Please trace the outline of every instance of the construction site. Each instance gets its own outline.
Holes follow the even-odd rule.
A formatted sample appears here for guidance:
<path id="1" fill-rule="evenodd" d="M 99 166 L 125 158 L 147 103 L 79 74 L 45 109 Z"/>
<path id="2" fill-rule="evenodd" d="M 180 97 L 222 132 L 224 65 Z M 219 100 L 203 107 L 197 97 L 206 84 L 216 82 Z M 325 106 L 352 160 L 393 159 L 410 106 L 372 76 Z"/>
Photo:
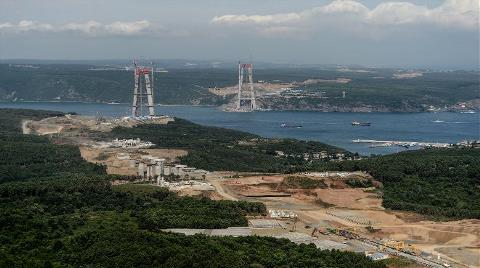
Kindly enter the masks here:
<path id="1" fill-rule="evenodd" d="M 290 240 L 316 244 L 320 248 L 341 249 L 370 254 L 381 253 L 391 256 L 402 256 L 422 265 L 432 267 L 444 267 L 448 265 L 455 267 L 479 267 L 480 220 L 467 220 L 448 222 L 438 222 L 430 221 L 412 213 L 388 211 L 381 206 L 382 200 L 373 188 L 350 188 L 345 183 L 347 178 L 367 176 L 356 172 L 343 177 L 331 171 L 329 176 L 321 176 L 309 175 L 313 179 L 323 180 L 328 187 L 323 189 L 297 189 L 281 187 L 287 175 L 246 175 L 239 178 L 232 178 L 233 174 L 219 173 L 216 178 L 210 176 L 209 181 L 215 186 L 217 191 L 224 199 L 257 201 L 265 203 L 269 209 L 268 221 L 250 220 L 253 234 L 273 236 L 284 236 Z"/>
<path id="2" fill-rule="evenodd" d="M 318 249 L 334 249 L 358 252 L 377 260 L 398 256 L 409 259 L 415 264 L 408 267 L 480 267 L 480 220 L 467 220 L 444 222 L 435 222 L 413 213 L 390 211 L 382 207 L 381 184 L 365 172 L 338 172 L 334 171 L 291 174 L 258 174 L 223 171 L 208 171 L 180 164 L 179 158 L 188 154 L 185 149 L 158 148 L 150 141 L 137 138 L 131 139 L 97 140 L 95 135 L 109 132 L 116 127 L 133 127 L 143 123 L 164 124 L 176 120 L 172 117 L 155 115 L 153 98 L 152 69 L 136 66 L 134 94 L 131 117 L 117 118 L 103 118 L 72 115 L 44 119 L 39 121 L 23 121 L 23 133 L 53 136 L 56 143 L 71 144 L 78 146 L 83 158 L 90 162 L 106 165 L 107 173 L 132 177 L 130 181 L 118 181 L 113 183 L 142 183 L 157 187 L 167 187 L 181 195 L 204 196 L 219 200 L 241 200 L 261 202 L 267 206 L 268 215 L 249 218 L 249 227 L 218 229 L 169 229 L 164 231 L 183 233 L 187 235 L 199 234 L 223 236 L 227 235 L 238 236 L 257 235 L 288 239 L 296 243 L 314 244 Z M 253 84 L 251 64 L 239 64 L 239 81 L 236 110 L 253 111 L 257 109 Z M 354 188 L 348 185 L 348 180 L 371 181 L 372 187 Z M 306 187 L 293 183 L 297 179 L 312 181 L 319 187 Z M 246 91 L 242 85 L 245 74 L 248 78 Z"/>
<path id="3" fill-rule="evenodd" d="M 209 88 L 209 92 L 218 96 L 231 99 L 231 101 L 220 108 L 224 111 L 233 112 L 252 112 L 266 109 L 262 104 L 273 99 L 306 98 L 327 99 L 331 97 L 346 99 L 346 92 L 344 89 L 341 96 L 327 96 L 325 91 L 319 89 L 312 92 L 307 92 L 299 88 L 323 83 L 330 84 L 347 84 L 352 80 L 347 78 L 325 79 L 309 79 L 302 81 L 283 82 L 278 80 L 269 81 L 261 80 L 254 81 L 253 64 L 238 63 L 238 84 L 233 86 Z"/>

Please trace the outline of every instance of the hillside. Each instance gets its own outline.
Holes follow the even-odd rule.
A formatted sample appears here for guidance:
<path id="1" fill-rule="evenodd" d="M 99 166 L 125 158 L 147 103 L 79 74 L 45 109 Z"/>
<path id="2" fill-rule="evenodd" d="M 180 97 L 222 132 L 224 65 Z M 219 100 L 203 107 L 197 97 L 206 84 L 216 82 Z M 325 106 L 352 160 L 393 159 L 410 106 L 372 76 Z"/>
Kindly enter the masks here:
<path id="1" fill-rule="evenodd" d="M 480 219 L 480 149 L 466 148 L 452 148 L 450 149 L 433 149 L 409 151 L 366 159 L 359 161 L 347 161 L 327 164 L 322 167 L 317 166 L 312 168 L 323 170 L 340 170 L 353 171 L 360 170 L 369 172 L 372 176 L 383 183 L 383 206 L 390 209 L 412 211 L 425 215 L 429 215 L 438 218 L 448 218 L 452 219 L 473 218 Z"/>
<path id="2" fill-rule="evenodd" d="M 2 109 L 0 113 L 0 123 L 2 127 L 0 149 L 0 173 L 3 177 L 0 181 L 0 267 L 243 267 L 247 266 L 258 267 L 385 267 L 383 263 L 374 262 L 359 254 L 336 251 L 320 251 L 313 245 L 297 245 L 287 240 L 253 236 L 240 238 L 228 237 L 187 236 L 157 231 L 163 228 L 212 228 L 247 225 L 245 215 L 256 215 L 265 213 L 265 206 L 260 203 L 228 201 L 215 201 L 204 198 L 180 197 L 162 188 L 131 184 L 119 186 L 112 186 L 111 180 L 121 180 L 126 178 L 106 175 L 103 167 L 80 160 L 78 149 L 72 146 L 54 145 L 46 138 L 30 135 L 22 135 L 20 126 L 23 119 L 38 119 L 52 115 L 62 115 L 58 112 Z M 31 165 L 34 158 L 36 163 Z"/>
<path id="3" fill-rule="evenodd" d="M 189 154 L 180 158 L 181 163 L 194 167 L 212 171 L 221 170 L 255 172 L 295 172 L 304 170 L 306 164 L 315 161 L 327 161 L 338 158 L 340 153 L 343 157 L 354 157 L 354 154 L 342 149 L 319 142 L 290 139 L 270 139 L 244 132 L 222 128 L 203 126 L 175 117 L 175 121 L 164 125 L 152 124 L 143 124 L 132 128 L 122 127 L 115 128 L 109 134 L 109 138 L 138 138 L 153 142 L 156 148 L 186 149 Z M 323 151 L 325 157 L 319 158 Z"/>
<path id="4" fill-rule="evenodd" d="M 350 112 L 388 112 L 451 111 L 476 110 L 480 109 L 478 72 L 461 71 L 445 72 L 421 70 L 413 71 L 403 70 L 358 68 L 354 69 L 332 67 L 328 68 L 299 67 L 297 68 L 260 68 L 253 71 L 257 89 L 258 104 L 261 109 L 286 110 L 308 110 Z M 102 70 L 102 66 L 62 64 L 14 65 L 0 64 L 0 101 L 77 101 L 100 102 L 130 102 L 133 83 L 132 72 L 113 68 Z M 212 68 L 202 67 L 194 68 L 176 68 L 163 72 L 157 72 L 155 78 L 155 94 L 157 103 L 164 104 L 213 105 L 232 105 L 235 100 L 235 86 L 237 82 L 237 71 L 233 68 Z"/>
<path id="5" fill-rule="evenodd" d="M 133 72 L 120 70 L 102 71 L 88 70 L 96 66 L 88 65 L 39 65 L 39 68 L 29 68 L 0 64 L 0 100 L 8 101 L 15 100 L 40 101 L 75 101 L 98 102 L 130 102 L 133 90 Z M 156 87 L 155 96 L 158 103 L 167 104 L 202 104 L 215 105 L 221 103 L 221 98 L 209 93 L 207 89 L 211 85 L 225 86 L 235 81 L 234 77 L 230 77 L 225 71 L 217 70 L 213 72 L 184 69 L 178 69 L 165 73 L 156 73 Z"/>

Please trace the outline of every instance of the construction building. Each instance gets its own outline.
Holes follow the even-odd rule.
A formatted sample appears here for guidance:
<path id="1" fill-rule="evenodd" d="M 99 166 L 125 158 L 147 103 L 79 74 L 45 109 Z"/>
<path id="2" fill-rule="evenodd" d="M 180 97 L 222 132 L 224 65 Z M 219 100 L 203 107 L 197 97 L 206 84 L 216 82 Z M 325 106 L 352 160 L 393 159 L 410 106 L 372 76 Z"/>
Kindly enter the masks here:
<path id="1" fill-rule="evenodd" d="M 135 160 L 135 165 L 137 169 L 137 174 L 143 178 L 147 180 L 152 180 L 156 181 L 157 185 L 164 186 L 165 182 L 163 177 L 172 175 L 179 176 L 179 180 L 204 180 L 208 172 L 204 170 L 194 168 L 183 165 L 165 165 L 165 159 L 160 158 L 156 158 L 149 156 L 144 156 L 139 160 Z"/>
<path id="2" fill-rule="evenodd" d="M 154 146 L 154 144 L 148 141 L 143 141 L 138 138 L 136 139 L 118 139 L 118 138 L 110 142 L 99 142 L 93 147 L 102 148 L 115 148 L 136 149 L 149 148 L 153 146 Z"/>
<path id="3" fill-rule="evenodd" d="M 173 166 L 166 166 L 164 171 L 164 175 L 168 176 L 169 175 L 173 175 L 178 176 L 182 179 L 193 179 L 200 180 L 204 179 L 208 172 L 204 170 L 194 168 L 186 166 L 187 165 L 175 165 Z"/>
<path id="4" fill-rule="evenodd" d="M 145 156 L 140 160 L 136 161 L 136 165 L 138 169 L 138 175 L 147 180 L 155 180 L 157 184 L 158 185 L 162 185 L 163 182 L 164 168 L 165 159 L 158 158 L 154 158 L 149 156 Z"/>

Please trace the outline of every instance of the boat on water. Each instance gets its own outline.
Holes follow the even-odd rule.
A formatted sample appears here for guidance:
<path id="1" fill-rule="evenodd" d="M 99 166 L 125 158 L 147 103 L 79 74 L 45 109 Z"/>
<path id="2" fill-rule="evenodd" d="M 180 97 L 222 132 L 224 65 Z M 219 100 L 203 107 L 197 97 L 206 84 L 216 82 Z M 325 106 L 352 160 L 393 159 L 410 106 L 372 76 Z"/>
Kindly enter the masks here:
<path id="1" fill-rule="evenodd" d="M 371 123 L 369 122 L 364 122 L 354 121 L 350 124 L 352 124 L 352 126 L 371 126 Z"/>
<path id="2" fill-rule="evenodd" d="M 283 124 L 282 122 L 281 127 L 286 128 L 302 128 L 302 125 L 292 125 L 284 123 Z"/>
<path id="3" fill-rule="evenodd" d="M 442 123 L 446 122 L 438 119 L 432 122 L 436 123 Z"/>
<path id="4" fill-rule="evenodd" d="M 477 113 L 473 110 L 465 110 L 467 111 L 462 111 L 459 113 L 468 114 L 473 114 Z"/>

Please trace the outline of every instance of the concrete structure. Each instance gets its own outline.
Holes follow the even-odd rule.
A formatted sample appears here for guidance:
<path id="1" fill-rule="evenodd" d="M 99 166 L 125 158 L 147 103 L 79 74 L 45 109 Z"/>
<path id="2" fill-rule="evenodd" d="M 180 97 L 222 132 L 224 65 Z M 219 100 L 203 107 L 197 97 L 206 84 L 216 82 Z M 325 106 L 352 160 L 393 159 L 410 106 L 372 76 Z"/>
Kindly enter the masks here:
<path id="1" fill-rule="evenodd" d="M 254 88 L 253 83 L 253 64 L 245 64 L 239 63 L 239 78 L 238 90 L 237 111 L 246 111 L 250 112 L 256 110 L 256 100 Z M 248 86 L 244 87 L 245 76 L 249 77 L 248 78 Z"/>
<path id="2" fill-rule="evenodd" d="M 253 228 L 257 228 L 261 229 L 266 228 L 270 229 L 275 228 L 279 228 L 286 229 L 286 225 L 284 222 L 275 220 L 276 219 L 250 219 L 249 221 L 249 225 Z"/>
<path id="3" fill-rule="evenodd" d="M 294 213 L 290 211 L 276 210 L 270 210 L 268 211 L 271 218 L 297 218 L 297 214 Z"/>
<path id="4" fill-rule="evenodd" d="M 93 147 L 104 148 L 130 148 L 134 149 L 149 148 L 153 146 L 154 146 L 154 144 L 148 141 L 142 141 L 138 138 L 136 139 L 116 139 L 110 142 L 98 142 L 98 145 Z"/>
<path id="5" fill-rule="evenodd" d="M 188 188 L 192 190 L 203 191 L 213 191 L 216 189 L 210 183 L 203 181 L 191 180 L 187 180 L 189 181 L 172 182 L 168 182 L 164 181 L 162 186 L 167 187 L 171 190 L 174 191 L 182 190 L 183 189 Z"/>
<path id="6" fill-rule="evenodd" d="M 164 177 L 164 167 L 165 159 L 157 158 L 146 156 L 147 157 L 142 157 L 142 159 L 136 162 L 136 163 L 138 170 L 137 174 L 145 179 L 150 180 L 156 180 L 157 185 L 162 186 L 163 186 L 164 182 L 163 175 Z"/>
<path id="7" fill-rule="evenodd" d="M 143 108 L 145 105 L 148 109 L 148 116 L 152 117 L 155 116 L 153 96 L 154 72 L 153 68 L 143 67 L 137 66 L 135 62 L 134 81 L 134 87 L 132 109 L 132 117 L 144 117 Z M 146 97 L 146 102 L 144 101 Z"/>
<path id="8" fill-rule="evenodd" d="M 204 170 L 194 168 L 186 166 L 187 165 L 175 165 L 173 166 L 166 166 L 164 170 L 164 175 L 169 176 L 167 175 L 171 175 L 180 176 L 181 179 L 195 179 L 200 180 L 204 179 L 208 172 Z"/>

